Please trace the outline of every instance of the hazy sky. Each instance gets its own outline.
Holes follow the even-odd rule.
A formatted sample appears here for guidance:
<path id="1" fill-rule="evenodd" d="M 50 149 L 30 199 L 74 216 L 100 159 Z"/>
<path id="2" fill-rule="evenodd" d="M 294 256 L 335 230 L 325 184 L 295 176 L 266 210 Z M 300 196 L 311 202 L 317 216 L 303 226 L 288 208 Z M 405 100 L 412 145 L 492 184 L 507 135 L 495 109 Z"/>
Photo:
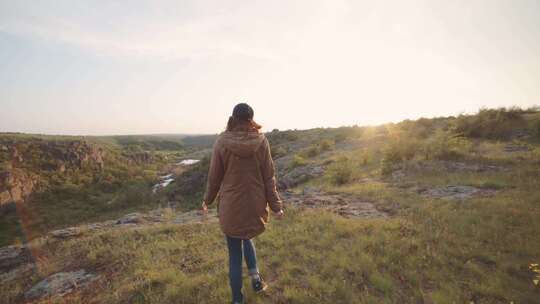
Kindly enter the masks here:
<path id="1" fill-rule="evenodd" d="M 264 130 L 381 123 L 411 118 L 453 115 L 475 111 L 482 106 L 540 105 L 540 1 L 496 0 L 435 1 L 287 0 L 208 1 L 204 0 L 148 1 L 44 1 L 0 0 L 0 131 L 11 131 L 68 134 L 203 133 L 220 133 L 236 102 L 247 102 L 253 106 L 256 120 L 264 126 Z"/>

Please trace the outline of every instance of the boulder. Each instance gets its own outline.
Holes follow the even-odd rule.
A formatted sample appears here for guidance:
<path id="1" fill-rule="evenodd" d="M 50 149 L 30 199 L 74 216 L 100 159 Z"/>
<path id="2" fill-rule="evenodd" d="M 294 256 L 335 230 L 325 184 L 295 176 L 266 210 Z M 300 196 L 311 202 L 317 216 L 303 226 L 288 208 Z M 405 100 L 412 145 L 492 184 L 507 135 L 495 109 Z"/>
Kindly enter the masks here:
<path id="1" fill-rule="evenodd" d="M 99 278 L 99 276 L 85 271 L 84 268 L 80 270 L 71 272 L 60 272 L 52 275 L 39 282 L 24 294 L 26 299 L 38 299 L 46 297 L 61 297 L 71 292 L 77 288 L 81 288 L 84 287 L 93 281 Z"/>
<path id="2" fill-rule="evenodd" d="M 125 215 L 116 221 L 116 225 L 123 225 L 134 224 L 136 225 L 146 223 L 158 223 L 166 221 L 164 214 L 158 211 L 151 211 L 150 213 L 144 214 L 138 213 L 138 212 Z"/>
<path id="3" fill-rule="evenodd" d="M 6 273 L 22 265 L 32 262 L 32 257 L 30 252 L 28 248 L 24 246 L 8 246 L 0 248 L 0 273 Z"/>
<path id="4" fill-rule="evenodd" d="M 21 277 L 35 270 L 36 268 L 35 264 L 31 263 L 26 263 L 28 264 L 23 264 L 9 271 L 5 272 L 0 272 L 0 283 L 7 282 Z"/>
<path id="5" fill-rule="evenodd" d="M 139 224 L 144 222 L 144 218 L 143 218 L 142 214 L 138 213 L 132 213 L 125 215 L 116 221 L 117 226 L 118 225 L 131 224 Z"/>
<path id="6" fill-rule="evenodd" d="M 116 220 L 109 220 L 109 221 L 93 223 L 89 224 L 86 225 L 86 229 L 90 231 L 94 230 L 98 230 L 103 229 L 114 226 L 117 222 Z"/>
<path id="7" fill-rule="evenodd" d="M 77 227 L 72 227 L 68 228 L 57 230 L 50 232 L 50 235 L 56 238 L 63 239 L 69 238 L 81 235 L 82 233 L 81 229 Z"/>
<path id="8" fill-rule="evenodd" d="M 278 189 L 288 189 L 305 182 L 311 179 L 322 176 L 325 171 L 324 167 L 321 165 L 307 165 L 305 166 L 297 167 L 288 171 L 282 172 L 278 176 Z"/>

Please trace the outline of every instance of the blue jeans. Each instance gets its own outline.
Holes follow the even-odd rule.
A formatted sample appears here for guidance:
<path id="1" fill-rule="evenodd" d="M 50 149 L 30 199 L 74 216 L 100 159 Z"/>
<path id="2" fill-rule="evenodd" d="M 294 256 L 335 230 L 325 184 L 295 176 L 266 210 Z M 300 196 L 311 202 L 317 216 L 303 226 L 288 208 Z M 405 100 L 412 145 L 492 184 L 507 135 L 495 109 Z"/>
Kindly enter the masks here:
<path id="1" fill-rule="evenodd" d="M 243 295 L 241 291 L 242 287 L 242 252 L 244 254 L 249 275 L 258 273 L 256 254 L 253 239 L 249 239 L 245 240 L 231 237 L 225 235 L 228 247 L 229 257 L 229 281 L 232 292 L 233 302 L 243 303 Z"/>

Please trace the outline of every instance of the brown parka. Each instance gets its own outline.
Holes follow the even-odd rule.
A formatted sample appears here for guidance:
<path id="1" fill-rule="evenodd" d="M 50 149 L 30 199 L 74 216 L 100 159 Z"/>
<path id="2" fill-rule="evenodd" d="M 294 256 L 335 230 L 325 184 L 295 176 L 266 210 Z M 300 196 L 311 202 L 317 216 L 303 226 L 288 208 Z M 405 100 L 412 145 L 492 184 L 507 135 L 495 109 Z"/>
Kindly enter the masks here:
<path id="1" fill-rule="evenodd" d="M 244 239 L 250 239 L 264 232 L 265 227 L 269 220 L 269 209 L 275 212 L 282 210 L 283 204 L 277 191 L 276 186 L 275 169 L 270 150 L 270 145 L 264 134 L 255 129 L 240 125 L 231 131 L 222 132 L 215 141 L 211 158 L 206 191 L 203 200 L 210 206 L 217 196 L 217 208 L 221 230 L 228 236 Z"/>

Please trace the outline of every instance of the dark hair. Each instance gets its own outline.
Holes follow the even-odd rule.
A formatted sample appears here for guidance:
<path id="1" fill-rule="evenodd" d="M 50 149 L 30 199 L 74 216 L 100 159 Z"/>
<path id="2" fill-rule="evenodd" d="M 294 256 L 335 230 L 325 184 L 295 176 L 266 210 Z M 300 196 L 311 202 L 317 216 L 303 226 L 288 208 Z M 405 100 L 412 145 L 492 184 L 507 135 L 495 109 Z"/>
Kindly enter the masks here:
<path id="1" fill-rule="evenodd" d="M 253 109 L 246 103 L 239 103 L 233 108 L 233 112 L 229 119 L 227 124 L 226 131 L 232 131 L 239 126 L 244 126 L 249 129 L 253 129 L 257 131 L 262 127 L 253 120 L 254 113 Z"/>

